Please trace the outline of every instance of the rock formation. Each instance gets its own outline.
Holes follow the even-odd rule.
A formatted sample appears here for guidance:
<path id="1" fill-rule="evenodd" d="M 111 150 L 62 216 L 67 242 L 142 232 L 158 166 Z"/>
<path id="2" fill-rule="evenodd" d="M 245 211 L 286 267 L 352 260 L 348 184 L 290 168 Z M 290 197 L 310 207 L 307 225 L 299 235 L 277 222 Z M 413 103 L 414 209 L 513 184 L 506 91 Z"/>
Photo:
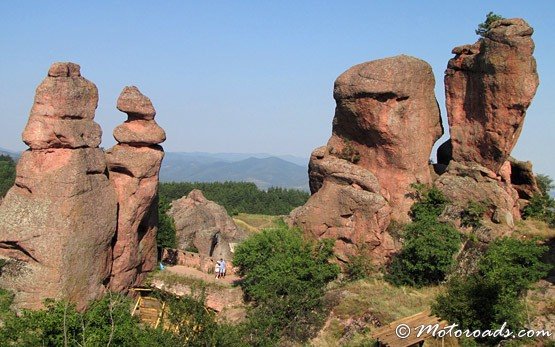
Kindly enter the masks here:
<path id="1" fill-rule="evenodd" d="M 456 56 L 449 61 L 445 76 L 446 103 L 451 138 L 438 148 L 437 156 L 440 166 L 447 165 L 446 170 L 434 183 L 455 203 L 463 207 L 469 200 L 479 201 L 486 204 L 491 212 L 488 216 L 493 222 L 510 227 L 505 232 L 514 227 L 513 221 L 520 219 L 520 210 L 529 198 L 538 191 L 530 166 L 508 157 L 518 139 L 523 125 L 525 114 L 539 84 L 535 60 L 533 56 L 534 44 L 531 38 L 533 30 L 523 19 L 503 19 L 493 23 L 484 38 L 472 45 L 466 45 L 454 48 L 453 52 Z"/>
<path id="2" fill-rule="evenodd" d="M 232 219 L 228 215 L 225 208 L 212 201 L 206 199 L 200 190 L 194 189 L 186 196 L 172 202 L 171 207 L 168 213 L 173 219 L 175 224 L 179 250 L 187 250 L 193 247 L 197 249 L 200 254 L 217 258 L 232 259 L 233 245 L 242 241 L 248 236 L 244 231 L 238 229 Z"/>
<path id="3" fill-rule="evenodd" d="M 412 183 L 431 183 L 428 163 L 432 146 L 443 133 L 438 105 L 434 93 L 435 80 L 430 66 L 424 61 L 408 56 L 397 56 L 353 66 L 337 78 L 334 88 L 334 97 L 337 103 L 333 125 L 333 133 L 328 143 L 328 147 L 333 155 L 353 161 L 357 165 L 373 173 L 381 185 L 381 193 L 391 205 L 394 219 L 406 220 L 408 211 L 413 202 L 406 194 Z M 353 157 L 349 158 L 350 151 L 355 153 Z"/>
<path id="4" fill-rule="evenodd" d="M 485 37 L 474 44 L 457 47 L 453 49 L 455 57 L 450 60 L 445 75 L 446 104 L 450 128 L 451 156 L 453 160 L 462 163 L 476 163 L 487 168 L 497 174 L 509 156 L 520 135 L 526 111 L 535 93 L 539 83 L 534 56 L 534 43 L 531 38 L 533 30 L 523 19 L 503 19 L 493 23 Z"/>
<path id="5" fill-rule="evenodd" d="M 158 177 L 164 153 L 162 147 L 157 145 L 165 140 L 165 131 L 158 126 L 154 119 L 156 112 L 149 98 L 145 96 L 135 87 L 125 87 L 117 100 L 117 109 L 128 114 L 128 120 L 114 130 L 114 137 L 119 143 L 107 151 L 106 155 L 111 183 L 115 187 L 119 209 L 116 237 L 114 242 L 112 271 L 110 282 L 110 289 L 114 291 L 125 291 L 130 287 L 140 284 L 147 272 L 152 270 L 156 266 L 157 201 Z"/>
<path id="6" fill-rule="evenodd" d="M 106 290 L 105 286 L 109 278 L 112 255 L 111 244 L 116 228 L 117 205 L 115 192 L 106 174 L 106 163 L 104 154 L 98 146 L 101 138 L 101 129 L 93 120 L 98 100 L 98 92 L 95 85 L 81 76 L 79 66 L 72 63 L 56 63 L 51 66 L 47 76 L 37 88 L 34 102 L 27 125 L 23 133 L 23 141 L 31 147 L 18 159 L 16 183 L 8 193 L 0 209 L 0 256 L 10 258 L 0 278 L 3 287 L 11 289 L 15 292 L 15 304 L 21 308 L 39 308 L 45 298 L 67 299 L 75 303 L 78 308 L 84 308 L 89 301 L 97 298 Z"/>
<path id="7" fill-rule="evenodd" d="M 337 239 L 336 252 L 341 260 L 363 248 L 383 261 L 387 255 L 394 251 L 393 241 L 385 231 L 391 219 L 407 222 L 409 209 L 413 202 L 409 195 L 411 183 L 431 184 L 431 177 L 428 163 L 433 144 L 443 133 L 438 105 L 434 95 L 435 80 L 430 66 L 424 61 L 408 56 L 397 56 L 353 66 L 337 78 L 334 88 L 334 97 L 337 103 L 333 124 L 333 133 L 327 145 L 314 151 L 309 164 L 309 174 L 312 196 L 306 205 L 292 213 L 290 222 L 319 237 L 333 237 Z"/>
<path id="8" fill-rule="evenodd" d="M 338 259 L 343 262 L 348 262 L 350 256 L 358 255 L 362 252 L 370 256 L 378 263 L 383 263 L 396 248 L 389 234 L 385 231 L 390 222 L 391 209 L 388 203 L 380 194 L 380 186 L 375 176 L 369 171 L 347 161 L 328 154 L 328 148 L 324 146 L 313 151 L 310 161 L 311 187 L 315 191 L 306 204 L 292 211 L 289 220 L 290 224 L 297 226 L 306 232 L 317 238 L 331 238 L 336 240 L 334 250 Z"/>

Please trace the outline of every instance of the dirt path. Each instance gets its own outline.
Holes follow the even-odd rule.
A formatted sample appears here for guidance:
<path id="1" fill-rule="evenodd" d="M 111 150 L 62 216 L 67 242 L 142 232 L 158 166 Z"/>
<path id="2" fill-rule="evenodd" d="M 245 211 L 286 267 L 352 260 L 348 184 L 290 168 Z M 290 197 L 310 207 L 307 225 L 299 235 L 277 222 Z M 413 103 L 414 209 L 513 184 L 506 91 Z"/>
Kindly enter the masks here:
<path id="1" fill-rule="evenodd" d="M 196 269 L 179 265 L 173 266 L 167 266 L 164 270 L 172 273 L 186 277 L 198 279 L 202 280 L 209 283 L 213 283 L 231 285 L 236 281 L 240 280 L 240 277 L 233 275 L 227 275 L 223 278 L 216 279 L 214 275 L 204 273 Z"/>

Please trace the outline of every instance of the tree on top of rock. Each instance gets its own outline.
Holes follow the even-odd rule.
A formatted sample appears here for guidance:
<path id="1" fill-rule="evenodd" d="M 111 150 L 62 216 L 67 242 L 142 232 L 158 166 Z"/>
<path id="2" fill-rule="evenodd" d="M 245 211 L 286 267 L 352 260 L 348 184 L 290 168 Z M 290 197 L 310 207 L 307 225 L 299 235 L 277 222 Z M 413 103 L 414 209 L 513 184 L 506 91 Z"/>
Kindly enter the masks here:
<path id="1" fill-rule="evenodd" d="M 484 37 L 487 32 L 488 32 L 490 28 L 492 23 L 498 20 L 504 19 L 505 18 L 500 15 L 496 14 L 490 11 L 486 16 L 486 20 L 482 23 L 479 24 L 477 29 L 475 31 L 476 34 L 482 37 Z"/>

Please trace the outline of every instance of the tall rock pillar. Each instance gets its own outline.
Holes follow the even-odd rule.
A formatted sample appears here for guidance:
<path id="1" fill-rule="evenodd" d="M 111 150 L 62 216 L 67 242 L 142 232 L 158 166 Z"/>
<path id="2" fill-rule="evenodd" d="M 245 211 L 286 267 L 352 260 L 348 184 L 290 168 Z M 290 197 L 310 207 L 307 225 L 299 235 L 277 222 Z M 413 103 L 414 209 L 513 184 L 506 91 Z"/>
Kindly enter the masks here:
<path id="1" fill-rule="evenodd" d="M 116 194 L 107 176 L 105 156 L 99 146 L 101 139 L 101 129 L 93 120 L 98 101 L 98 92 L 95 85 L 81 76 L 79 65 L 71 63 L 55 63 L 50 68 L 47 76 L 38 87 L 28 122 L 23 133 L 23 141 L 30 147 L 19 159 L 15 184 L 7 194 L 0 208 L 0 256 L 8 260 L 0 275 L 0 286 L 14 290 L 16 307 L 29 309 L 40 308 L 45 298 L 64 299 L 74 302 L 80 310 L 104 292 L 109 277 L 112 254 L 110 245 L 116 229 Z"/>
<path id="2" fill-rule="evenodd" d="M 118 204 L 118 219 L 116 236 L 114 241 L 112 271 L 109 288 L 114 291 L 125 291 L 129 288 L 139 284 L 144 278 L 147 272 L 152 270 L 156 266 L 157 201 L 158 179 L 161 163 L 164 156 L 163 148 L 159 144 L 165 141 L 165 131 L 154 121 L 155 110 L 149 98 L 143 95 L 135 86 L 124 88 L 117 102 L 117 108 L 128 115 L 128 120 L 114 129 L 114 137 L 119 143 L 106 152 L 108 164 L 110 180 L 116 191 Z"/>

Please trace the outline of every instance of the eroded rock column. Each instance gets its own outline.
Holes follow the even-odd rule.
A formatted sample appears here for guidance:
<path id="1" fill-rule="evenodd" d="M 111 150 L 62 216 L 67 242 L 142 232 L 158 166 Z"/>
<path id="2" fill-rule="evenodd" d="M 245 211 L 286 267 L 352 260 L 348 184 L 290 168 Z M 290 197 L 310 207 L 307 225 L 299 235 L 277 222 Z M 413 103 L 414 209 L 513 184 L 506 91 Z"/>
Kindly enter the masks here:
<path id="1" fill-rule="evenodd" d="M 8 258 L 8 264 L 3 268 L 0 279 L 2 287 L 14 290 L 16 307 L 34 309 L 42 306 L 42 301 L 47 298 L 66 299 L 75 303 L 79 309 L 85 308 L 88 302 L 99 297 L 106 290 L 105 286 L 109 278 L 112 255 L 111 244 L 116 228 L 116 194 L 107 177 L 105 155 L 99 147 L 101 139 L 101 129 L 93 120 L 98 101 L 98 92 L 95 85 L 81 76 L 79 65 L 71 63 L 55 63 L 50 68 L 47 76 L 37 88 L 34 102 L 28 122 L 23 133 L 23 140 L 30 148 L 22 154 L 18 163 L 16 182 L 6 196 L 0 208 L 0 256 Z"/>
<path id="2" fill-rule="evenodd" d="M 106 152 L 108 164 L 110 180 L 116 191 L 118 204 L 118 219 L 116 237 L 114 241 L 112 270 L 109 288 L 114 291 L 125 291 L 131 287 L 137 285 L 143 280 L 146 273 L 156 267 L 157 199 L 158 179 L 161 163 L 164 156 L 163 148 L 159 144 L 165 141 L 165 132 L 154 120 L 156 112 L 149 98 L 143 95 L 135 86 L 124 88 L 117 101 L 117 109 L 128 114 L 128 120 L 114 129 L 114 137 L 119 143 Z"/>
<path id="3" fill-rule="evenodd" d="M 450 129 L 451 142 L 450 147 L 444 146 L 450 152 L 450 157 L 460 163 L 476 163 L 498 174 L 502 166 L 507 160 L 519 137 L 523 124 L 525 115 L 539 84 L 539 80 L 533 55 L 534 43 L 531 37 L 533 30 L 523 19 L 505 19 L 494 22 L 484 38 L 472 45 L 464 45 L 453 49 L 455 57 L 449 61 L 445 76 L 446 103 Z"/>

